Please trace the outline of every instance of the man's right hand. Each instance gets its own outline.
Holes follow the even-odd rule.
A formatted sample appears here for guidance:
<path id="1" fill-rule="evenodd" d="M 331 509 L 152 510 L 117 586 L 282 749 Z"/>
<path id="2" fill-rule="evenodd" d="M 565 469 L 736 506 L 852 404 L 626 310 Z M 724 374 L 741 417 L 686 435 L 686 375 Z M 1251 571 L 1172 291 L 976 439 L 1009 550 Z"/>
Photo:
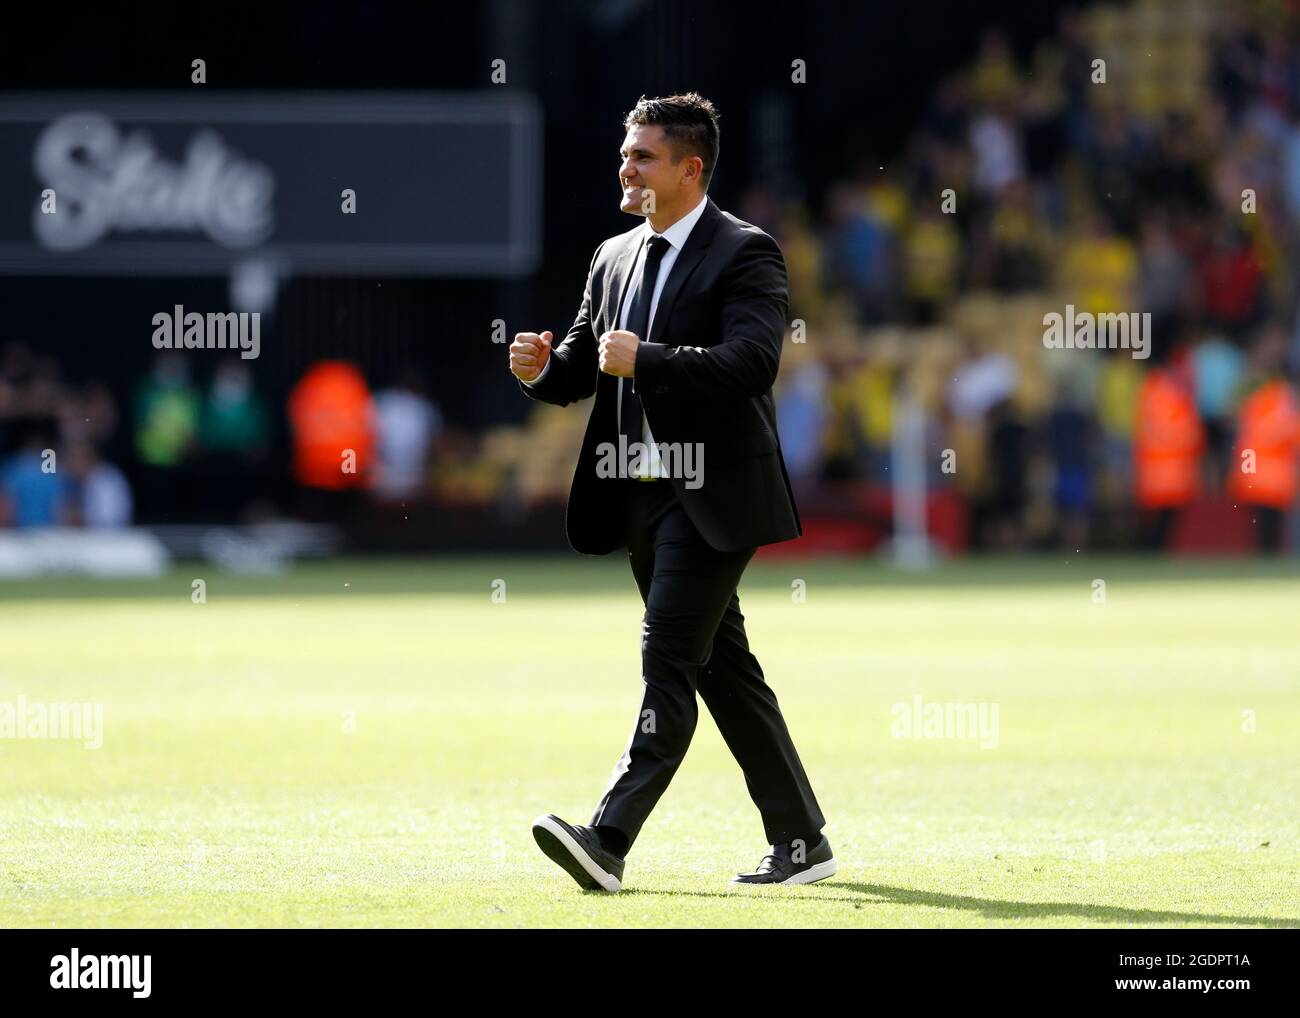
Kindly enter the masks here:
<path id="1" fill-rule="evenodd" d="M 539 335 L 534 333 L 518 333 L 510 348 L 510 371 L 523 382 L 533 382 L 541 373 L 549 360 L 552 338 L 552 332 L 545 331 Z"/>

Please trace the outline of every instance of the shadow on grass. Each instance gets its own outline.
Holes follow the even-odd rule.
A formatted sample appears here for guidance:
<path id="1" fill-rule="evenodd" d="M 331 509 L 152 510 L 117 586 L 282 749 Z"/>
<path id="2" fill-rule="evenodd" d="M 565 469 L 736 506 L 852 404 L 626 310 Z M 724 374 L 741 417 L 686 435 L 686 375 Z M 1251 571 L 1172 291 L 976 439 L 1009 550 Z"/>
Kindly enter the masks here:
<path id="1" fill-rule="evenodd" d="M 849 903 L 858 906 L 886 903 L 977 912 L 985 918 L 995 920 L 1043 920 L 1061 917 L 1072 917 L 1093 922 L 1133 925 L 1184 923 L 1199 925 L 1215 924 L 1273 928 L 1300 928 L 1300 921 L 1261 916 L 1248 916 L 1169 911 L 1069 902 L 1021 902 L 948 894 L 875 884 L 832 881 L 820 881 L 815 887 L 822 890 L 838 889 L 852 894 L 804 896 L 786 895 L 782 888 L 783 901 L 788 903 L 817 904 L 826 902 Z M 732 898 L 751 893 L 751 888 L 732 893 L 677 891 L 658 891 L 629 889 L 623 893 L 638 895 Z"/>

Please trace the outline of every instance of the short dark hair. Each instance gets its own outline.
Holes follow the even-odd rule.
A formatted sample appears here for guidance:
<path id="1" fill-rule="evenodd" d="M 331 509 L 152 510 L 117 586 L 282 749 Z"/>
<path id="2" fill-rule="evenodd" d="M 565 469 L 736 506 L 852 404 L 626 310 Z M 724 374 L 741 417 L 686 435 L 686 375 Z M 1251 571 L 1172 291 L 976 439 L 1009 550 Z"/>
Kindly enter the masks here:
<path id="1" fill-rule="evenodd" d="M 654 99 L 641 96 L 636 105 L 627 115 L 624 122 L 625 130 L 638 125 L 659 125 L 675 154 L 674 163 L 680 162 L 685 155 L 697 155 L 702 159 L 701 189 L 707 191 L 717 161 L 720 148 L 719 115 L 712 103 L 694 91 L 689 93 Z"/>

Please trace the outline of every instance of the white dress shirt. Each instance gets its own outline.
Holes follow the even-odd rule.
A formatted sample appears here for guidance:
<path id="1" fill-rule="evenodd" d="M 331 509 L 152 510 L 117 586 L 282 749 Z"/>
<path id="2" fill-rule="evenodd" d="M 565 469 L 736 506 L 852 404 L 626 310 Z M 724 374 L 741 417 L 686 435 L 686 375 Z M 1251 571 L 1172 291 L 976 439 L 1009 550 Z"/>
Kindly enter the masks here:
<path id="1" fill-rule="evenodd" d="M 652 332 L 655 315 L 660 296 L 672 269 L 693 228 L 706 209 L 707 195 L 693 209 L 665 230 L 662 235 L 671 245 L 663 254 L 651 302 L 646 336 L 637 337 L 645 343 Z M 643 225 L 643 240 L 632 271 L 620 315 L 618 330 L 625 330 L 632 296 L 641 278 L 649 239 L 655 235 L 647 217 Z M 645 465 L 646 470 L 632 473 L 636 477 L 663 477 L 658 452 L 643 411 L 642 416 L 643 440 L 647 448 L 647 456 L 633 461 Z M 625 381 L 620 378 L 615 420 L 622 421 L 621 409 Z M 532 384 L 538 384 L 549 370 L 550 361 L 549 357 L 547 363 Z"/>

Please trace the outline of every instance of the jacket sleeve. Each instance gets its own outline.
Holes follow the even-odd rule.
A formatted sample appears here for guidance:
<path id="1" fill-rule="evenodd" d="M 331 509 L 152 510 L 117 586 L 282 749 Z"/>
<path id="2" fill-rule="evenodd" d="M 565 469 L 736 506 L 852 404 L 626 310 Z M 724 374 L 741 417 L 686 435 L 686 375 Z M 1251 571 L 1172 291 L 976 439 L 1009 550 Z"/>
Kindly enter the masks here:
<path id="1" fill-rule="evenodd" d="M 531 385 L 519 380 L 519 387 L 530 398 L 560 406 L 564 406 L 594 395 L 598 372 L 597 339 L 592 328 L 591 317 L 594 268 L 605 242 L 601 243 L 593 256 L 580 308 L 576 319 L 562 342 L 553 346 L 542 376 Z"/>
<path id="2" fill-rule="evenodd" d="M 638 385 L 662 386 L 673 394 L 759 396 L 769 391 L 776 380 L 785 332 L 788 303 L 788 281 L 783 255 L 777 243 L 764 232 L 750 233 L 719 281 L 722 292 L 722 334 L 720 342 L 709 348 L 642 343 L 637 350 L 635 375 Z"/>

